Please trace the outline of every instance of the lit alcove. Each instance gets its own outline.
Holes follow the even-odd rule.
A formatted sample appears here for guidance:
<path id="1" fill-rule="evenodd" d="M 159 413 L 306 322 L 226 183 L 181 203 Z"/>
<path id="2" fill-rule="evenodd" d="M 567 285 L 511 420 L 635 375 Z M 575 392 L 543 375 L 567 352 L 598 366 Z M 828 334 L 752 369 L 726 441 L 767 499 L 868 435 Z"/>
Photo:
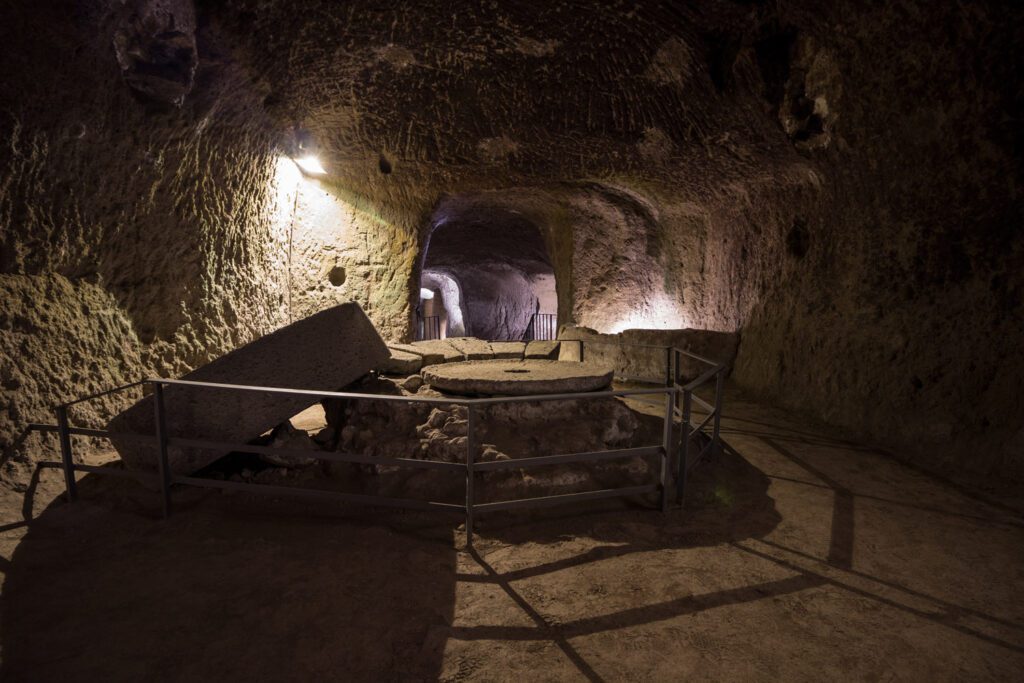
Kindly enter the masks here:
<path id="1" fill-rule="evenodd" d="M 473 206 L 469 208 L 447 210 L 443 207 L 435 214 L 423 253 L 417 323 L 417 337 L 432 338 L 436 329 L 439 336 L 470 336 L 493 340 L 516 340 L 552 337 L 556 331 L 557 311 L 556 278 L 543 236 L 537 225 L 519 213 L 506 208 Z"/>

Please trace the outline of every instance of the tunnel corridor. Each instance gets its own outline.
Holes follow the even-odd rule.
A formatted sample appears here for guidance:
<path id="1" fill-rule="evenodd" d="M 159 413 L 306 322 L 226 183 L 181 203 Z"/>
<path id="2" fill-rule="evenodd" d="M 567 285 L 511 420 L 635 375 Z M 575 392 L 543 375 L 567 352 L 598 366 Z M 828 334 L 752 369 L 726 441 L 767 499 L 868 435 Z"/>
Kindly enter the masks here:
<path id="1" fill-rule="evenodd" d="M 538 226 L 519 213 L 503 207 L 479 207 L 453 209 L 448 205 L 440 208 L 431 225 L 423 253 L 419 308 L 423 317 L 441 316 L 443 336 L 469 336 L 493 340 L 521 340 L 528 332 L 535 314 L 557 314 L 557 300 L 555 274 L 543 236 Z"/>

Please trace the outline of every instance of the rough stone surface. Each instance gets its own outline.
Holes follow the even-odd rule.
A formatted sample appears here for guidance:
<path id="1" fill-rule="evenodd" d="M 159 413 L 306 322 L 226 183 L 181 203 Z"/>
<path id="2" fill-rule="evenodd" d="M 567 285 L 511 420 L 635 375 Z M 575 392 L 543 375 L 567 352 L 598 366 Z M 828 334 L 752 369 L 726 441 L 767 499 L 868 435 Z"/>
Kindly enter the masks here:
<path id="1" fill-rule="evenodd" d="M 417 354 L 406 351 L 393 347 L 389 347 L 390 356 L 382 362 L 377 369 L 386 374 L 403 375 L 408 375 L 418 372 L 424 363 L 424 357 Z"/>
<path id="2" fill-rule="evenodd" d="M 580 343 L 569 340 L 565 340 L 559 342 L 558 351 L 558 360 L 566 362 L 580 362 L 584 360 L 582 347 Z"/>
<path id="3" fill-rule="evenodd" d="M 627 330 L 618 334 L 601 334 L 587 328 L 565 325 L 560 334 L 563 344 L 570 340 L 581 340 L 584 345 L 583 357 L 585 361 L 602 363 L 613 367 L 617 376 L 647 379 L 661 381 L 667 377 L 667 358 L 665 348 L 670 347 L 690 352 L 714 363 L 721 363 L 731 370 L 740 340 L 737 334 L 694 329 L 676 330 Z M 689 381 L 702 374 L 712 366 L 708 363 L 681 354 L 678 371 L 680 380 Z"/>
<path id="4" fill-rule="evenodd" d="M 125 84 L 114 41 L 125 8 L 186 6 L 183 2 L 86 3 L 74 11 L 53 0 L 6 3 L 0 32 L 0 280 L 29 299 L 3 301 L 2 345 L 17 358 L 0 382 L 0 437 L 7 448 L 27 422 L 48 419 L 54 401 L 119 376 L 179 375 L 287 323 L 346 300 L 359 302 L 386 339 L 409 339 L 425 249 L 444 207 L 465 226 L 507 225 L 514 215 L 538 231 L 553 275 L 559 319 L 611 334 L 630 329 L 700 329 L 743 334 L 733 376 L 744 388 L 882 443 L 916 450 L 926 464 L 949 463 L 1024 476 L 1016 435 L 1024 419 L 1021 401 L 1024 245 L 1019 239 L 1021 127 L 1008 115 L 1021 107 L 1016 52 L 1024 30 L 1014 3 L 837 2 L 695 3 L 580 3 L 472 3 L 452 18 L 451 2 L 347 3 L 314 0 L 305 12 L 282 0 L 226 0 L 195 5 L 196 76 L 180 107 L 158 106 Z M 315 142 L 327 173 L 319 179 L 301 175 L 288 157 L 298 127 Z M 50 329 L 65 322 L 85 331 L 71 364 L 66 338 Z M 134 397 L 83 408 L 83 417 L 102 420 Z M 86 328 L 97 313 L 114 322 L 109 338 Z M 34 328 L 20 314 L 33 305 L 49 317 Z"/>
<path id="5" fill-rule="evenodd" d="M 195 11 L 191 0 L 128 0 L 121 9 L 121 20 L 114 34 L 113 45 L 125 82 L 143 97 L 161 104 L 180 106 L 192 88 L 198 63 L 198 54 L 195 35 L 196 23 Z"/>
<path id="6" fill-rule="evenodd" d="M 525 354 L 526 346 L 526 342 L 513 342 L 492 341 L 490 344 L 493 359 L 507 359 L 522 360 Z"/>
<path id="7" fill-rule="evenodd" d="M 330 425 L 343 435 L 337 446 L 338 450 L 382 458 L 381 464 L 362 471 L 358 478 L 377 493 L 394 496 L 418 496 L 435 500 L 458 501 L 463 494 L 462 482 L 448 473 L 401 468 L 387 463 L 387 459 L 398 457 L 464 463 L 467 453 L 467 410 L 462 406 L 357 400 L 329 402 L 327 414 Z M 657 441 L 661 433 L 657 420 L 645 420 L 616 398 L 560 401 L 527 401 L 479 408 L 476 461 L 483 462 L 646 445 Z M 479 477 L 477 495 L 480 502 L 582 491 L 651 482 L 657 471 L 656 460 L 636 457 L 578 465 L 495 471 Z M 385 379 L 366 384 L 362 389 L 385 394 L 401 393 L 397 385 Z M 339 478 L 352 478 L 352 468 L 336 467 L 331 470 Z M 420 396 L 442 396 L 426 386 L 416 394 Z"/>
<path id="8" fill-rule="evenodd" d="M 608 366 L 595 363 L 570 363 L 558 361 L 532 360 L 510 361 L 490 360 L 486 361 L 474 361 L 432 366 L 422 372 L 424 380 L 434 388 L 451 393 L 475 395 L 526 395 L 548 393 L 567 393 L 591 391 L 602 389 L 610 385 L 613 373 Z"/>
<path id="9" fill-rule="evenodd" d="M 530 359 L 534 359 L 557 360 L 560 352 L 559 342 L 555 340 L 537 340 L 528 342 L 525 351 L 525 358 Z"/>
<path id="10" fill-rule="evenodd" d="M 408 377 L 399 384 L 402 389 L 410 393 L 417 393 L 420 388 L 424 385 L 424 378 L 420 375 L 416 374 Z"/>
<path id="11" fill-rule="evenodd" d="M 446 341 L 442 340 L 416 341 L 411 346 L 414 353 L 424 353 L 424 364 L 429 364 L 455 362 L 461 361 L 466 359 L 465 354 L 457 349 Z"/>
<path id="12" fill-rule="evenodd" d="M 460 337 L 456 338 L 449 338 L 444 341 L 454 348 L 464 356 L 466 360 L 487 360 L 493 358 L 493 353 L 490 344 L 486 341 L 477 338 L 469 337 Z"/>
<path id="13" fill-rule="evenodd" d="M 388 349 L 357 304 L 351 303 L 329 309 L 279 330 L 238 349 L 186 375 L 180 379 L 206 382 L 333 391 L 339 390 L 378 366 L 387 358 Z M 168 386 L 164 393 L 167 429 L 170 437 L 196 438 L 241 443 L 256 437 L 298 413 L 315 401 L 307 397 L 174 386 Z M 115 417 L 108 426 L 111 431 L 144 434 L 154 434 L 154 404 L 151 396 Z M 170 448 L 169 461 L 173 473 L 189 474 L 222 456 L 222 452 L 196 449 Z M 153 448 L 113 438 L 113 442 L 125 462 L 135 469 L 156 469 L 156 457 Z"/>
<path id="14" fill-rule="evenodd" d="M 270 448 L 289 450 L 303 450 L 316 451 L 321 450 L 321 444 L 316 441 L 304 430 L 298 428 L 289 420 L 274 429 L 269 444 Z M 264 453 L 259 456 L 262 461 L 278 467 L 293 468 L 303 468 L 312 466 L 319 462 L 315 457 L 306 457 L 287 454 L 268 454 Z"/>

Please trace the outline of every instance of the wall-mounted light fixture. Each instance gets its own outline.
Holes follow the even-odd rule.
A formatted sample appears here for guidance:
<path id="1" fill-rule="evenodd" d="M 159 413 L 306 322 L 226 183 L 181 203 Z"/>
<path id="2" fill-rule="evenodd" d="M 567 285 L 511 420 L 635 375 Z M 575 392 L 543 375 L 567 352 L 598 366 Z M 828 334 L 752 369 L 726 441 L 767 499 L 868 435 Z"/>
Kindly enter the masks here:
<path id="1" fill-rule="evenodd" d="M 310 132 L 297 126 L 292 130 L 291 139 L 288 145 L 289 155 L 298 167 L 305 175 L 320 176 L 327 173 L 317 154 L 317 148 Z"/>
<path id="2" fill-rule="evenodd" d="M 434 298 L 434 293 L 432 290 L 425 288 L 420 288 L 420 300 L 430 300 Z"/>

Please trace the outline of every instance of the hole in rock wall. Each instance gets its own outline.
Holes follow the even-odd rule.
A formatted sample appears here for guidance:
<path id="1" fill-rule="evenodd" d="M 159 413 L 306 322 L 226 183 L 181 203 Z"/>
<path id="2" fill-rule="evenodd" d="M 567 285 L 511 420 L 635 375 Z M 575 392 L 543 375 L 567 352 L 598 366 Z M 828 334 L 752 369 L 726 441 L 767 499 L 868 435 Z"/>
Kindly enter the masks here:
<path id="1" fill-rule="evenodd" d="M 808 252 L 810 245 L 810 236 L 806 222 L 798 218 L 794 220 L 786 238 L 786 244 L 787 250 L 791 256 L 799 259 L 804 257 Z"/>
<path id="2" fill-rule="evenodd" d="M 534 313 L 557 313 L 557 303 L 555 275 L 542 234 L 536 225 L 518 213 L 507 209 L 474 207 L 471 211 L 445 213 L 442 209 L 436 215 L 425 245 L 420 288 L 437 293 L 432 299 L 420 299 L 419 312 L 421 316 L 442 315 L 442 336 L 468 336 L 496 340 L 521 340 L 528 334 Z"/>
<path id="3" fill-rule="evenodd" d="M 336 287 L 343 285 L 347 278 L 345 268 L 341 266 L 335 266 L 329 271 L 328 276 L 329 282 Z"/>

